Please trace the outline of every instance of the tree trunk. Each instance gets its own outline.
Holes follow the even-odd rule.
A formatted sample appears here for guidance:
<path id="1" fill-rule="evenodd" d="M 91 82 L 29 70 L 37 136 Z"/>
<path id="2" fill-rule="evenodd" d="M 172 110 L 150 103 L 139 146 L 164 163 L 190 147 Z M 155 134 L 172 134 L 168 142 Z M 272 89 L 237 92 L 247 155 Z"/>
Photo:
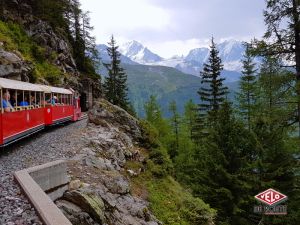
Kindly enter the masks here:
<path id="1" fill-rule="evenodd" d="M 298 121 L 299 137 L 300 139 L 300 25 L 298 8 L 298 4 L 299 4 L 297 0 L 293 0 L 293 12 L 294 26 L 295 44 L 295 50 L 296 68 L 296 81 L 297 79 L 296 88 L 298 98 L 297 100 L 298 104 L 297 105 L 298 117 Z"/>

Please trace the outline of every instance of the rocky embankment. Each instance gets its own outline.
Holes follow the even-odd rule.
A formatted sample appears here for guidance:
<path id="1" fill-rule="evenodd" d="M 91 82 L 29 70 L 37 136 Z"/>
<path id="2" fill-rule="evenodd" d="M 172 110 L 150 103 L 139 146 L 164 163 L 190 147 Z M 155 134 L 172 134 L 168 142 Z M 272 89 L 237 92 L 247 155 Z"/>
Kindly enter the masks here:
<path id="1" fill-rule="evenodd" d="M 9 146 L 1 150 L 0 155 L 0 225 L 40 225 L 42 224 L 35 211 L 21 191 L 19 187 L 13 178 L 13 172 L 34 166 L 35 166 L 60 159 L 68 159 L 74 156 L 84 144 L 83 140 L 82 133 L 86 128 L 87 123 L 86 119 L 78 122 L 53 127 Z"/>
<path id="2" fill-rule="evenodd" d="M 51 60 L 53 64 L 60 68 L 62 72 L 70 74 L 77 79 L 78 73 L 75 62 L 72 56 L 72 51 L 69 44 L 63 36 L 56 33 L 48 23 L 34 17 L 31 6 L 31 2 L 27 0 L 21 1 L 12 0 L 8 1 L 6 0 L 4 5 L 3 14 L 4 21 L 10 21 L 21 25 L 25 30 L 26 34 L 35 44 L 44 49 L 44 57 Z M 25 59 L 20 52 L 16 50 L 10 51 L 4 49 L 5 42 L 0 42 L 0 77 L 19 79 L 24 81 L 28 81 L 31 73 L 33 73 L 35 67 L 33 63 Z"/>
<path id="3" fill-rule="evenodd" d="M 62 199 L 56 201 L 57 205 L 69 219 L 74 224 L 105 224 L 124 225 L 135 224 L 154 225 L 160 223 L 151 213 L 148 207 L 148 202 L 131 194 L 130 177 L 138 175 L 144 168 L 141 168 L 135 171 L 131 170 L 125 170 L 124 166 L 128 160 L 137 160 L 143 162 L 145 159 L 140 152 L 139 143 L 142 139 L 141 131 L 137 120 L 122 109 L 109 103 L 104 100 L 98 100 L 89 114 L 89 123 L 82 136 L 84 140 L 85 146 L 81 148 L 69 163 L 69 171 L 72 181 L 71 180 L 69 191 L 65 193 Z"/>

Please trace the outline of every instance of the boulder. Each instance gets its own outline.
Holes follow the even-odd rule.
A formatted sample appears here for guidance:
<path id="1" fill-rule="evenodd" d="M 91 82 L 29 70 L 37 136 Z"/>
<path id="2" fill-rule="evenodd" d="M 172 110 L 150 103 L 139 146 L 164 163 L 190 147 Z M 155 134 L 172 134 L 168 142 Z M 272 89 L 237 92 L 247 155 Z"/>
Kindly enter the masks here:
<path id="1" fill-rule="evenodd" d="M 89 122 L 98 125 L 102 125 L 104 120 L 107 124 L 107 122 L 113 125 L 122 131 L 136 140 L 140 140 L 141 136 L 141 131 L 140 129 L 138 120 L 132 116 L 127 112 L 123 109 L 115 105 L 114 105 L 103 99 L 98 99 L 94 104 L 93 108 L 90 110 L 88 115 L 89 117 Z"/>
<path id="2" fill-rule="evenodd" d="M 110 174 L 101 175 L 100 180 L 101 178 L 102 182 L 111 193 L 116 194 L 125 194 L 129 193 L 130 189 L 130 187 L 129 183 L 127 179 L 121 175 L 117 173 L 114 175 L 113 176 L 111 172 Z"/>
<path id="3" fill-rule="evenodd" d="M 93 155 L 87 155 L 82 158 L 82 161 L 83 165 L 90 167 L 94 167 L 99 169 L 102 170 L 114 170 L 114 169 L 113 165 L 112 165 L 110 160 L 104 159 L 100 157 L 97 157 Z"/>
<path id="4" fill-rule="evenodd" d="M 72 51 L 65 39 L 61 36 L 54 32 L 54 31 L 50 25 L 44 21 L 38 20 L 33 23 L 30 23 L 26 30 L 27 34 L 32 37 L 35 42 L 46 49 L 46 53 L 50 58 L 56 52 L 56 59 L 54 59 L 54 63 L 61 68 L 63 72 L 67 72 L 71 73 L 76 74 L 77 72 L 75 61 L 72 56 Z"/>
<path id="5" fill-rule="evenodd" d="M 32 64 L 22 59 L 18 53 L 16 52 L 11 52 L 5 51 L 0 45 L 0 77 L 12 78 L 20 80 L 22 80 L 20 79 L 27 80 L 23 78 L 26 77 L 32 72 L 33 68 Z"/>
<path id="6" fill-rule="evenodd" d="M 68 201 L 78 206 L 82 211 L 87 213 L 97 222 L 101 224 L 105 222 L 104 212 L 105 210 L 104 203 L 100 197 L 94 192 L 88 188 L 82 188 L 82 189 L 70 191 L 65 193 L 63 197 L 63 199 Z"/>
<path id="7" fill-rule="evenodd" d="M 82 211 L 82 209 L 78 206 L 68 201 L 64 200 L 59 200 L 55 202 L 58 207 L 68 219 L 72 224 L 81 225 L 100 225 L 100 223 L 95 222 L 90 216 L 87 212 Z"/>

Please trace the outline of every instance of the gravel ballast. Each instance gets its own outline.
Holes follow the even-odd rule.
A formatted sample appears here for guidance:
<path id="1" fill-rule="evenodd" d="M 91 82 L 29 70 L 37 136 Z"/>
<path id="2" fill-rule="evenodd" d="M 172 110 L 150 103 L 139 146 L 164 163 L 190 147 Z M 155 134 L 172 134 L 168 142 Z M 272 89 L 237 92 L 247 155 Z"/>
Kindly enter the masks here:
<path id="1" fill-rule="evenodd" d="M 59 159 L 67 159 L 74 156 L 78 148 L 82 147 L 82 132 L 86 126 L 88 120 L 84 119 L 75 123 L 70 123 L 49 128 L 41 132 L 0 150 L 0 225 L 17 225 L 42 224 L 36 213 L 24 195 L 13 178 L 13 172 Z"/>

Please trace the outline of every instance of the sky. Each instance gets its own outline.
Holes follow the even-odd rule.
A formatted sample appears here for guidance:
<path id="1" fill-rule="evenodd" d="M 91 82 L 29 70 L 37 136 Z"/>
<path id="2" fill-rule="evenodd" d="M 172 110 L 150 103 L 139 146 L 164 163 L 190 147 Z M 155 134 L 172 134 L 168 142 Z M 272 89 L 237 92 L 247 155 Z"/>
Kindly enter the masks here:
<path id="1" fill-rule="evenodd" d="M 82 5 L 82 9 L 86 11 L 90 11 L 91 23 L 94 27 L 94 35 L 98 44 L 106 44 L 109 40 L 112 34 L 116 37 L 117 43 L 121 44 L 131 40 L 135 40 L 140 42 L 154 52 L 166 58 L 176 55 L 186 55 L 191 49 L 199 47 L 208 46 L 212 35 L 219 42 L 230 39 L 234 39 L 242 41 L 248 41 L 255 37 L 259 38 L 263 35 L 265 28 L 263 17 L 263 10 L 265 7 L 265 0 L 80 0 Z"/>

